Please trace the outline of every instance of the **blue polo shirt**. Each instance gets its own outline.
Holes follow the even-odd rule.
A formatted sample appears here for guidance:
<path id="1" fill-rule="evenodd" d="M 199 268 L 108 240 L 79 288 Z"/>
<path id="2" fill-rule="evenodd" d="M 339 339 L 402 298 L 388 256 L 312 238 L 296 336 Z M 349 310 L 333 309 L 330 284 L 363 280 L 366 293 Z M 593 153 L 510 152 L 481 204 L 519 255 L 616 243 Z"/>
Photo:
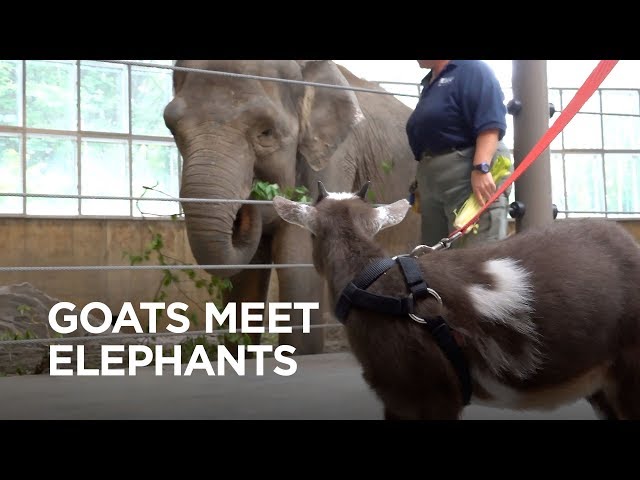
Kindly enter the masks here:
<path id="1" fill-rule="evenodd" d="M 423 89 L 419 100 L 406 125 L 406 131 L 409 143 L 416 159 L 419 161 L 424 151 L 439 152 L 452 148 L 465 148 L 475 145 L 477 134 L 488 129 L 499 129 L 499 141 L 504 137 L 506 130 L 506 108 L 504 104 L 504 95 L 498 81 L 493 72 L 485 62 L 478 60 L 452 60 L 445 67 L 438 78 L 430 85 L 431 71 L 422 80 Z"/>

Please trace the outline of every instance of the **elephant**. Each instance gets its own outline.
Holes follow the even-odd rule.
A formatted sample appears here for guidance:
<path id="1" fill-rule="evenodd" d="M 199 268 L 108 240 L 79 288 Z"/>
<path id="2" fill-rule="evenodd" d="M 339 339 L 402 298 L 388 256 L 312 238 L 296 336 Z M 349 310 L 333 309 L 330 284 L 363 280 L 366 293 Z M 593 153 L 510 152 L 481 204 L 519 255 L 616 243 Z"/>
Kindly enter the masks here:
<path id="1" fill-rule="evenodd" d="M 330 60 L 180 60 L 174 66 L 242 75 L 209 74 L 176 69 L 173 73 L 173 96 L 163 111 L 164 120 L 174 139 L 183 161 L 180 184 L 181 198 L 249 199 L 255 179 L 276 184 L 281 188 L 306 186 L 312 199 L 318 196 L 318 180 L 330 191 L 350 192 L 370 180 L 371 202 L 382 204 L 408 197 L 417 166 L 406 137 L 406 123 L 412 109 L 392 95 L 242 77 L 246 75 L 372 89 L 384 92 L 378 85 L 359 78 L 342 66 Z M 201 265 L 290 264 L 312 264 L 311 237 L 303 229 L 281 220 L 271 205 L 182 202 L 189 244 L 196 262 Z M 267 302 L 272 271 L 276 271 L 279 302 L 318 302 L 319 309 L 311 309 L 311 325 L 326 324 L 333 313 L 327 303 L 324 282 L 313 267 L 274 269 L 211 269 L 210 274 L 230 279 L 233 287 L 223 301 L 237 303 L 240 320 L 240 302 Z M 420 215 L 412 211 L 392 232 L 381 231 L 376 238 L 389 254 L 407 253 L 420 241 Z M 295 347 L 295 355 L 323 353 L 325 344 L 325 328 L 313 328 L 306 333 L 294 328 L 292 333 L 280 334 L 277 342 Z M 302 326 L 302 310 L 291 309 L 289 326 Z M 251 337 L 253 343 L 261 341 L 258 334 Z"/>

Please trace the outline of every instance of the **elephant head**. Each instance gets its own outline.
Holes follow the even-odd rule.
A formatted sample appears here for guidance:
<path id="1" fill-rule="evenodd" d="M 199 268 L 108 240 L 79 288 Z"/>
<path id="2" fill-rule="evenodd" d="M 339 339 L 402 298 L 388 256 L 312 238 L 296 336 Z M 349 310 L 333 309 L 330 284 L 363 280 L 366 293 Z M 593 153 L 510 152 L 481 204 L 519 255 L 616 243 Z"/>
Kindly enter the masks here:
<path id="1" fill-rule="evenodd" d="M 326 167 L 355 124 L 363 118 L 355 94 L 350 90 L 306 86 L 295 82 L 287 83 L 241 77 L 247 75 L 348 86 L 347 81 L 333 61 L 233 61 L 177 61 L 176 66 L 231 73 L 229 75 L 175 70 L 173 78 L 174 97 L 164 110 L 165 123 L 173 135 L 183 160 L 180 196 L 187 198 L 232 199 L 249 199 L 254 179 L 280 184 L 281 188 L 305 184 L 310 172 L 318 172 Z M 234 203 L 183 203 L 190 247 L 198 264 L 248 264 L 253 257 L 266 227 L 279 220 L 271 208 L 259 208 L 255 205 Z M 216 275 L 227 277 L 237 273 L 239 269 L 215 270 Z"/>

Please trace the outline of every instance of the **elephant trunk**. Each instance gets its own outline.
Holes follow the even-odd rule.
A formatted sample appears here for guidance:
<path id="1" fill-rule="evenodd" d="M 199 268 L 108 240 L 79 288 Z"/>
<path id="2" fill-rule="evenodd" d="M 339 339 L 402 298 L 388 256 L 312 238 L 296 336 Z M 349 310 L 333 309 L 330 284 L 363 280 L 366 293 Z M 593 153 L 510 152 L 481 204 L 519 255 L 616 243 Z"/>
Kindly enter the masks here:
<path id="1" fill-rule="evenodd" d="M 193 255 L 199 265 L 235 265 L 248 264 L 256 252 L 262 232 L 261 216 L 255 205 L 236 203 L 201 203 L 183 201 L 188 238 Z M 223 155 L 218 151 L 207 148 L 192 153 L 184 157 L 180 197 L 187 198 L 223 199 L 245 199 L 249 198 L 253 177 L 253 163 L 248 161 L 243 162 L 233 155 Z M 222 278 L 227 278 L 240 272 L 243 268 L 228 268 L 226 269 L 206 269 L 209 273 Z M 240 151 L 234 155 L 243 155 Z"/>

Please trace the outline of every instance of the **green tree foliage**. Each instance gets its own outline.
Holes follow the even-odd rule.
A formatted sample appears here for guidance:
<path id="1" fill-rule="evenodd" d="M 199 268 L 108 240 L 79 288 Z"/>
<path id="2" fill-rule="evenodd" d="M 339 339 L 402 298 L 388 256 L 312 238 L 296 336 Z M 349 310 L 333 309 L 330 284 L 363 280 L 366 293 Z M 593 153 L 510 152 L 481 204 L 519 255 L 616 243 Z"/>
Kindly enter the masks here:
<path id="1" fill-rule="evenodd" d="M 22 80 L 23 64 L 26 65 L 26 127 L 69 131 L 73 137 L 55 135 L 28 134 L 26 146 L 26 163 L 27 193 L 79 194 L 77 186 L 80 182 L 80 193 L 87 195 L 127 195 L 142 191 L 144 186 L 155 185 L 167 195 L 178 196 L 179 172 L 179 157 L 177 149 L 164 123 L 162 112 L 172 95 L 171 71 L 88 61 L 80 61 L 80 79 L 77 61 L 36 61 L 2 60 L 0 64 L 0 125 L 22 126 Z M 21 192 L 23 187 L 21 150 L 22 138 L 20 134 L 3 135 L 0 131 L 0 191 Z M 78 181 L 78 147 L 74 133 L 78 131 L 78 117 L 81 130 L 109 133 L 129 133 L 130 125 L 132 134 L 164 137 L 154 141 L 133 140 L 130 157 L 127 142 L 98 139 L 85 136 L 80 145 L 81 182 Z M 78 214 L 77 200 L 39 199 L 27 199 L 27 214 Z M 131 209 L 128 203 L 102 200 L 83 200 L 82 214 L 113 215 L 128 215 Z M 144 207 L 152 215 L 170 215 L 179 212 L 179 206 L 166 202 L 147 202 Z M 22 213 L 22 198 L 0 198 L 0 213 Z M 77 108 L 78 79 L 80 86 L 80 113 Z M 153 63 L 168 64 L 172 61 L 147 61 Z"/>
<path id="2" fill-rule="evenodd" d="M 19 137 L 13 136 L 0 136 L 0 192 L 22 192 L 22 175 L 20 151 L 20 141 Z M 15 213 L 22 213 L 22 198 L 18 197 L 10 197 L 0 196 L 0 212 Z"/>
<path id="3" fill-rule="evenodd" d="M 172 80 L 170 71 L 139 67 L 132 67 L 132 90 L 131 101 L 133 134 L 142 135 L 172 136 L 164 124 L 163 115 L 164 107 L 169 103 L 172 97 Z"/>
<path id="4" fill-rule="evenodd" d="M 77 72 L 76 61 L 26 61 L 27 80 L 26 85 L 26 101 L 27 109 L 26 122 L 28 127 L 35 128 L 70 130 L 77 130 L 77 99 L 76 82 Z"/>
<path id="5" fill-rule="evenodd" d="M 18 126 L 19 122 L 20 80 L 21 62 L 17 61 L 12 61 L 2 60 L 0 63 L 0 125 L 7 125 Z"/>
<path id="6" fill-rule="evenodd" d="M 128 75 L 126 66 L 117 64 L 100 64 L 92 62 L 81 62 L 81 116 L 82 130 L 89 131 L 101 131 L 127 133 L 129 129 L 128 120 Z"/>
<path id="7" fill-rule="evenodd" d="M 166 143 L 134 142 L 133 147 L 133 177 L 132 181 L 134 195 L 139 195 L 141 191 L 146 193 L 146 188 L 153 186 L 154 191 L 149 192 L 149 197 L 158 196 L 169 196 L 174 198 L 179 196 L 179 158 L 176 145 Z M 180 213 L 180 206 L 177 202 L 155 201 L 145 201 L 140 204 L 140 212 L 151 215 L 171 215 Z M 137 215 L 136 210 L 133 215 Z"/>

